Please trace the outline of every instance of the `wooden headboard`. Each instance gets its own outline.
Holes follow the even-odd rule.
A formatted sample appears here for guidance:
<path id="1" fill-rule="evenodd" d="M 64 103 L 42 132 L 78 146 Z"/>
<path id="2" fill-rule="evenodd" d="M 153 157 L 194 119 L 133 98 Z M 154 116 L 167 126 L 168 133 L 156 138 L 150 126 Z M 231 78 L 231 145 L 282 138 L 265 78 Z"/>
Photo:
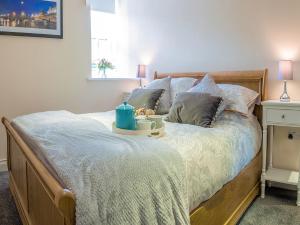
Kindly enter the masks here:
<path id="1" fill-rule="evenodd" d="M 185 77 L 189 77 L 199 79 L 203 78 L 206 74 L 210 74 L 214 79 L 216 83 L 220 83 L 235 84 L 243 86 L 253 90 L 259 93 L 262 101 L 266 99 L 266 81 L 268 73 L 267 69 L 263 70 L 247 71 L 236 71 L 214 72 L 202 72 L 180 73 L 161 73 L 155 72 L 154 79 L 160 79 L 168 77 L 176 78 Z M 257 106 L 254 113 L 258 118 L 261 123 L 262 111 L 261 106 Z"/>

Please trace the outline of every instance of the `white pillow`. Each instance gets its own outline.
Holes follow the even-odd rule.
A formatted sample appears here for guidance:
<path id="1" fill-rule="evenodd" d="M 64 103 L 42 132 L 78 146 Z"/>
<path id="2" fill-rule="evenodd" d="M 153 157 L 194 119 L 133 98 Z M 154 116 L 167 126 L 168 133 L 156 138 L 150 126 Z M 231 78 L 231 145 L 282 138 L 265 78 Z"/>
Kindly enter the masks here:
<path id="1" fill-rule="evenodd" d="M 218 84 L 218 87 L 223 90 L 224 96 L 227 99 L 232 102 L 226 109 L 226 110 L 240 113 L 243 115 L 247 116 L 249 114 L 249 110 L 251 113 L 251 108 L 255 109 L 254 108 L 253 105 L 257 104 L 261 104 L 260 103 L 259 93 L 256 92 L 252 90 L 242 86 L 229 84 Z"/>
<path id="2" fill-rule="evenodd" d="M 171 104 L 173 103 L 175 98 L 178 93 L 186 92 L 187 91 L 191 88 L 192 88 L 194 84 L 197 80 L 197 79 L 192 78 L 188 78 L 182 77 L 184 78 L 173 78 L 171 81 Z"/>
<path id="3" fill-rule="evenodd" d="M 145 89 L 164 89 L 165 91 L 161 97 L 158 106 L 156 113 L 160 115 L 167 114 L 169 111 L 171 106 L 170 99 L 170 90 L 171 78 L 165 78 L 163 79 L 158 79 L 151 82 L 145 86 Z"/>
<path id="4" fill-rule="evenodd" d="M 254 103 L 250 106 L 249 107 L 248 112 L 248 116 L 253 114 L 253 113 L 255 109 L 256 103 Z"/>

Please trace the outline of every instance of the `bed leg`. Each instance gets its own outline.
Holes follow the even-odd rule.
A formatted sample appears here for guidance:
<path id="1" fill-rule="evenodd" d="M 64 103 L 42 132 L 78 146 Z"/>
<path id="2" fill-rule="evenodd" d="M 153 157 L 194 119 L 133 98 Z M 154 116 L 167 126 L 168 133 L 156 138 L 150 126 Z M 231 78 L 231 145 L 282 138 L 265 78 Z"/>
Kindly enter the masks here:
<path id="1" fill-rule="evenodd" d="M 299 208 L 300 204 L 300 188 L 298 188 L 297 195 L 297 205 Z"/>
<path id="2" fill-rule="evenodd" d="M 300 206 L 300 172 L 299 174 L 298 182 L 297 189 L 297 206 Z"/>
<path id="3" fill-rule="evenodd" d="M 262 166 L 261 185 L 261 198 L 264 198 L 265 196 L 266 177 L 266 166 L 267 144 L 267 128 L 268 128 L 266 124 L 264 122 L 263 129 L 263 142 L 262 149 L 263 153 Z"/>
<path id="4" fill-rule="evenodd" d="M 261 184 L 261 198 L 265 198 L 265 181 L 262 181 Z"/>

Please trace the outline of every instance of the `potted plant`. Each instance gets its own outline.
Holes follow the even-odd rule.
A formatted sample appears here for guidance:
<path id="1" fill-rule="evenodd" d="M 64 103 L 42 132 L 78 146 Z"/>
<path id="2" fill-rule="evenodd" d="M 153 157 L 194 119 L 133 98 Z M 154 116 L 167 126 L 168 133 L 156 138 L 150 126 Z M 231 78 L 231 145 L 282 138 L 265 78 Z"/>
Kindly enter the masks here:
<path id="1" fill-rule="evenodd" d="M 106 72 L 108 68 L 109 69 L 113 70 L 115 68 L 113 64 L 106 59 L 104 58 L 100 60 L 97 65 L 100 73 L 101 72 L 102 72 L 102 76 L 103 78 L 107 78 Z"/>

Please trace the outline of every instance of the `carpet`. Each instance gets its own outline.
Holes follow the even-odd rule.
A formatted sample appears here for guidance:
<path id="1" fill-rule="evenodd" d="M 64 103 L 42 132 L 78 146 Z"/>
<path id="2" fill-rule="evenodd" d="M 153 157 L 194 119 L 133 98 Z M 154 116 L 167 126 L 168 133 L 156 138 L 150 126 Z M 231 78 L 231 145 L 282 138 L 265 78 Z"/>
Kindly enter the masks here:
<path id="1" fill-rule="evenodd" d="M 295 206 L 296 200 L 296 191 L 291 191 L 275 188 L 271 188 L 266 190 L 266 198 L 262 199 L 258 197 L 254 203 L 250 207 L 245 214 L 241 219 L 238 225 L 300 225 L 300 207 Z M 8 185 L 8 172 L 0 172 L 0 225 L 21 225 L 17 210 L 10 192 Z"/>
<path id="2" fill-rule="evenodd" d="M 22 224 L 19 218 L 17 210 L 12 196 L 9 189 L 8 180 L 8 173 L 6 172 L 0 172 L 0 225 L 20 225 Z"/>
<path id="3" fill-rule="evenodd" d="M 266 190 L 266 195 L 264 200 L 258 197 L 242 218 L 239 225 L 300 225 L 300 207 L 297 207 L 296 204 L 297 195 L 296 191 L 291 191 L 272 187 Z"/>

